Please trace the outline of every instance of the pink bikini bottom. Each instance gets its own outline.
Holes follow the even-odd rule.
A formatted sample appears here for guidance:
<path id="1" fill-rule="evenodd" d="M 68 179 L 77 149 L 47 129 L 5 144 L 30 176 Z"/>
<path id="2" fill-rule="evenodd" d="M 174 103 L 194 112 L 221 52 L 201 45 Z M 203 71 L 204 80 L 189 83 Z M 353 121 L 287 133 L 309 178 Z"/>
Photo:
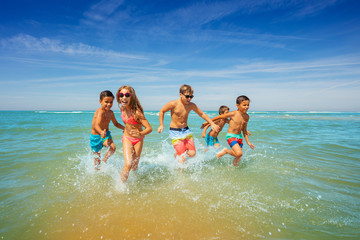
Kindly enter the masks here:
<path id="1" fill-rule="evenodd" d="M 140 138 L 134 138 L 127 136 L 123 135 L 123 137 L 124 137 L 128 140 L 130 141 L 133 146 L 140 141 L 144 139 L 144 137 Z"/>

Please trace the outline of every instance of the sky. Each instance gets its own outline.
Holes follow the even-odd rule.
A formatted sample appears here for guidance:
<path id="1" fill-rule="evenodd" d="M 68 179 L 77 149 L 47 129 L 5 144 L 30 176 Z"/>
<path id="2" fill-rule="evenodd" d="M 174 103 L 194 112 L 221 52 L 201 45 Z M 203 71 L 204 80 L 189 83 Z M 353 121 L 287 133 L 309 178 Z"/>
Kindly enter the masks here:
<path id="1" fill-rule="evenodd" d="M 182 84 L 190 84 L 194 89 L 194 101 L 203 111 L 218 110 L 219 106 L 226 105 L 232 110 L 236 109 L 235 99 L 241 94 L 250 97 L 250 111 L 360 111 L 360 0 L 231 0 L 227 1 L 111 0 L 50 0 L 2 0 L 0 6 L 0 110 L 95 110 L 100 107 L 99 95 L 102 90 L 111 90 L 114 94 L 121 85 L 129 85 L 133 87 L 144 109 L 156 111 L 169 101 L 179 99 L 179 89 Z M 116 102 L 112 109 L 118 110 Z"/>

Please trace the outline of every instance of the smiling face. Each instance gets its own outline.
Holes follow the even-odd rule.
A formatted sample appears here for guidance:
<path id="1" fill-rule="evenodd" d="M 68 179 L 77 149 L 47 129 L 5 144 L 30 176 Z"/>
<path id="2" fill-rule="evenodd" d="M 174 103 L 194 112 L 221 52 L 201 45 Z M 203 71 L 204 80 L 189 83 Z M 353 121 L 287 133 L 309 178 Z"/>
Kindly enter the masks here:
<path id="1" fill-rule="evenodd" d="M 247 113 L 247 112 L 249 108 L 250 101 L 248 100 L 243 100 L 245 101 L 241 101 L 240 104 L 237 104 L 238 110 L 242 113 Z"/>
<path id="2" fill-rule="evenodd" d="M 100 101 L 100 103 L 102 107 L 105 111 L 109 111 L 113 105 L 114 98 L 112 97 L 105 96 L 107 97 L 103 97 Z"/>
<path id="3" fill-rule="evenodd" d="M 185 93 L 180 93 L 180 97 L 182 102 L 185 104 L 189 104 L 194 96 L 193 95 L 191 92 L 183 92 Z"/>
<path id="4" fill-rule="evenodd" d="M 131 99 L 131 94 L 128 89 L 124 88 L 119 92 L 118 99 L 119 97 L 119 102 L 122 106 L 127 107 L 130 105 Z"/>

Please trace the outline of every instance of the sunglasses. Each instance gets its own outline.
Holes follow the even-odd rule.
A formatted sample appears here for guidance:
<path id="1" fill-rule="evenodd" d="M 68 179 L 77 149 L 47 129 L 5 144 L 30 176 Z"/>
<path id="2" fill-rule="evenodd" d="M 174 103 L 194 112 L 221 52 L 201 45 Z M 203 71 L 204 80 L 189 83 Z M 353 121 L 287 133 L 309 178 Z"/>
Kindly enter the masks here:
<path id="1" fill-rule="evenodd" d="M 128 98 L 132 95 L 129 93 L 124 93 L 126 94 L 122 93 L 119 93 L 119 97 L 122 98 L 125 96 L 127 98 Z"/>
<path id="2" fill-rule="evenodd" d="M 193 99 L 192 98 L 195 96 L 193 95 L 186 95 L 182 94 L 187 98 Z"/>

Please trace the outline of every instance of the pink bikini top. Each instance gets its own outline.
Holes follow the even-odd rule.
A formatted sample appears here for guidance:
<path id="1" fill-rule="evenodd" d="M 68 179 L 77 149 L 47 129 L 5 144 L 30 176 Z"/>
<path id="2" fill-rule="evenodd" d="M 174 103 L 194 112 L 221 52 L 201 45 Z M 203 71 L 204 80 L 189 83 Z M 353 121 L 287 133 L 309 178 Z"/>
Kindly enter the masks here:
<path id="1" fill-rule="evenodd" d="M 133 124 L 139 124 L 134 118 L 132 113 L 131 116 L 130 115 L 129 119 L 126 120 L 125 113 L 123 110 L 121 113 L 121 117 L 124 123 Z"/>

